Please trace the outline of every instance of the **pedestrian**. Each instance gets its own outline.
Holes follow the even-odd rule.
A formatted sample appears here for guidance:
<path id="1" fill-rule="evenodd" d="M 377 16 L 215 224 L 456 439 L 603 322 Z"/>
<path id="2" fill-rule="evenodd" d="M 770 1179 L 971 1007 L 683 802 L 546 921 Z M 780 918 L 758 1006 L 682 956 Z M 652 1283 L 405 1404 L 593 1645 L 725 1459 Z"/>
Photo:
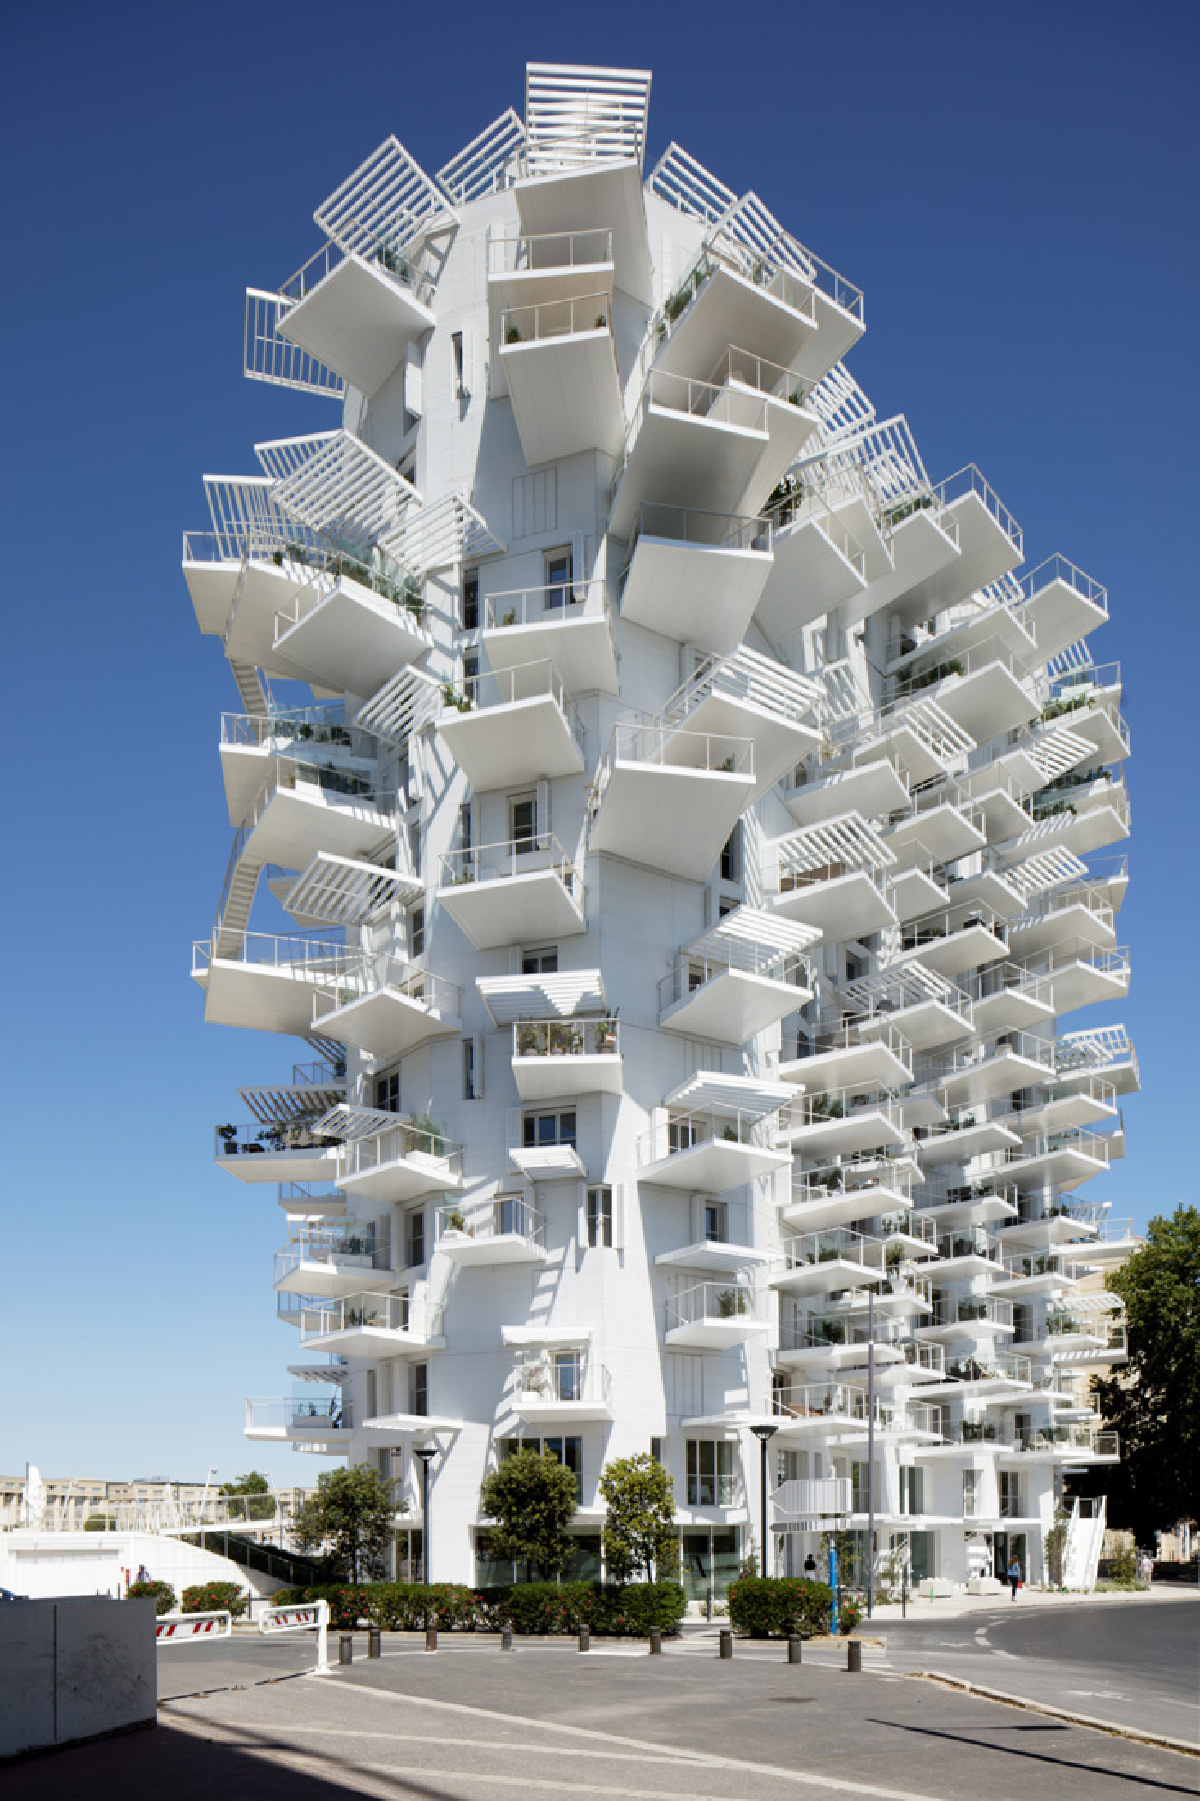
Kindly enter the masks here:
<path id="1" fill-rule="evenodd" d="M 1015 1555 L 1014 1555 L 1008 1567 L 1007 1576 L 1011 1586 L 1011 1598 L 1015 1600 L 1021 1580 L 1021 1571 L 1019 1563 Z"/>
<path id="2" fill-rule="evenodd" d="M 817 1566 L 815 1558 L 811 1549 L 805 1557 L 803 1568 L 806 1579 L 815 1580 L 817 1575 Z"/>
<path id="3" fill-rule="evenodd" d="M 148 1570 L 143 1562 L 139 1568 L 137 1578 L 137 1584 L 149 1583 L 152 1579 Z"/>
<path id="4" fill-rule="evenodd" d="M 1152 1581 L 1153 1571 L 1153 1561 L 1148 1552 L 1143 1552 L 1140 1562 L 1140 1574 L 1143 1585 L 1149 1589 Z"/>

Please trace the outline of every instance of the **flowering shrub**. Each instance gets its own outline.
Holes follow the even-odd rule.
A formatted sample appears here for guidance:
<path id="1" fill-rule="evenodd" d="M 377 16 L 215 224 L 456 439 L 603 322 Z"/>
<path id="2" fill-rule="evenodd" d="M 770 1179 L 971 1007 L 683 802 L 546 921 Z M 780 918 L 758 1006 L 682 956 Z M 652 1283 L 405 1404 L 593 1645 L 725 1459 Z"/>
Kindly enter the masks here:
<path id="1" fill-rule="evenodd" d="M 127 1598 L 152 1598 L 155 1602 L 156 1614 L 161 1615 L 172 1611 L 176 1605 L 176 1594 L 171 1584 L 164 1581 L 145 1581 L 130 1583 L 127 1590 Z"/>
<path id="2" fill-rule="evenodd" d="M 187 1614 L 229 1611 L 235 1619 L 245 1613 L 249 1604 L 249 1598 L 236 1583 L 211 1581 L 203 1584 L 190 1586 L 182 1591 L 181 1611 Z"/>
<path id="3" fill-rule="evenodd" d="M 271 1599 L 281 1606 L 324 1598 L 330 1603 L 330 1626 L 345 1631 L 366 1623 L 391 1631 L 420 1630 L 429 1623 L 443 1630 L 496 1631 L 507 1620 L 520 1635 L 575 1635 L 583 1624 L 599 1635 L 646 1636 L 653 1625 L 668 1635 L 676 1632 L 687 1607 L 683 1589 L 678 1583 L 603 1585 L 592 1582 L 563 1582 L 473 1589 L 464 1585 L 379 1583 L 358 1586 L 332 1585 L 279 1590 Z"/>
<path id="4" fill-rule="evenodd" d="M 828 1585 L 802 1578 L 765 1578 L 739 1576 L 731 1586 L 729 1593 L 729 1618 L 734 1631 L 756 1638 L 796 1635 L 810 1637 L 829 1632 L 831 1621 L 831 1592 Z M 840 1633 L 849 1634 L 858 1625 L 859 1608 L 849 1597 L 839 1596 L 838 1624 Z"/>

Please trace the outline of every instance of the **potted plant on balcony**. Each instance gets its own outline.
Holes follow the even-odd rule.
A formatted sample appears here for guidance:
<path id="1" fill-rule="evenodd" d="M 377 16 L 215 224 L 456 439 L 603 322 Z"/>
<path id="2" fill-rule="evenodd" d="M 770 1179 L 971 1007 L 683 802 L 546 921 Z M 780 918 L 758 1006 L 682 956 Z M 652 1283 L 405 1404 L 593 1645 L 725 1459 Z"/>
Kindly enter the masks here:
<path id="1" fill-rule="evenodd" d="M 522 1056 L 537 1055 L 539 1034 L 535 1026 L 527 1025 L 518 1029 L 518 1054 Z"/>
<path id="2" fill-rule="evenodd" d="M 223 1153 L 228 1156 L 237 1154 L 238 1147 L 236 1142 L 237 1132 L 236 1126 L 230 1122 L 217 1126 L 217 1135 L 223 1142 Z"/>
<path id="3" fill-rule="evenodd" d="M 748 1298 L 742 1289 L 731 1288 L 718 1292 L 718 1317 L 728 1319 L 746 1314 L 748 1310 Z"/>
<path id="4" fill-rule="evenodd" d="M 596 1046 L 598 1053 L 615 1053 L 617 1040 L 616 1017 L 606 1015 L 598 1021 L 596 1028 Z"/>
<path id="5" fill-rule="evenodd" d="M 517 615 L 516 610 L 511 608 L 506 610 L 501 619 L 500 623 L 502 627 L 506 627 L 515 626 L 517 622 Z"/>
<path id="6" fill-rule="evenodd" d="M 467 1227 L 465 1217 L 461 1210 L 457 1207 L 453 1207 L 446 1213 L 444 1223 L 446 1232 L 467 1235 Z"/>
<path id="7" fill-rule="evenodd" d="M 577 1055 L 582 1052 L 584 1045 L 583 1033 L 577 1028 L 572 1028 L 569 1032 L 567 1039 L 567 1047 L 569 1054 Z"/>

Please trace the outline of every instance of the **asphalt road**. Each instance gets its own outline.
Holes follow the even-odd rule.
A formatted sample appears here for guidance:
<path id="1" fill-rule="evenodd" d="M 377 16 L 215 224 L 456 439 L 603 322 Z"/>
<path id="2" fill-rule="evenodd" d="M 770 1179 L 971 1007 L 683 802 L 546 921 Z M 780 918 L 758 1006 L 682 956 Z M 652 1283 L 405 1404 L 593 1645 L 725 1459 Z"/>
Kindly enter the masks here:
<path id="1" fill-rule="evenodd" d="M 880 1626 L 886 1667 L 898 1671 L 934 1670 L 985 1686 L 1137 1729 L 1200 1743 L 1200 1593 L 1163 1591 L 1127 1602 L 1115 1600 L 1022 1610 L 1020 1600 L 998 1604 L 994 1611 L 940 1621 L 924 1612 Z"/>

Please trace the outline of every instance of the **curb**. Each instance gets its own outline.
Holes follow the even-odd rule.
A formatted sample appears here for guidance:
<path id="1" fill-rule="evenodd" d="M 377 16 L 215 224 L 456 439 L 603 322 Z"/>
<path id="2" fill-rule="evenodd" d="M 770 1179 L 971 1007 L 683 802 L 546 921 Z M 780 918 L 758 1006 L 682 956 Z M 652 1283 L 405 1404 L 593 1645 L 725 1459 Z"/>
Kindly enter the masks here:
<path id="1" fill-rule="evenodd" d="M 1200 1744 L 1160 1734 L 1151 1733 L 1092 1716 L 1063 1709 L 1008 1692 L 980 1685 L 933 1670 L 924 1670 L 909 1673 L 917 1679 L 932 1681 L 973 1696 L 1012 1706 L 1125 1739 L 1200 1759 Z"/>

